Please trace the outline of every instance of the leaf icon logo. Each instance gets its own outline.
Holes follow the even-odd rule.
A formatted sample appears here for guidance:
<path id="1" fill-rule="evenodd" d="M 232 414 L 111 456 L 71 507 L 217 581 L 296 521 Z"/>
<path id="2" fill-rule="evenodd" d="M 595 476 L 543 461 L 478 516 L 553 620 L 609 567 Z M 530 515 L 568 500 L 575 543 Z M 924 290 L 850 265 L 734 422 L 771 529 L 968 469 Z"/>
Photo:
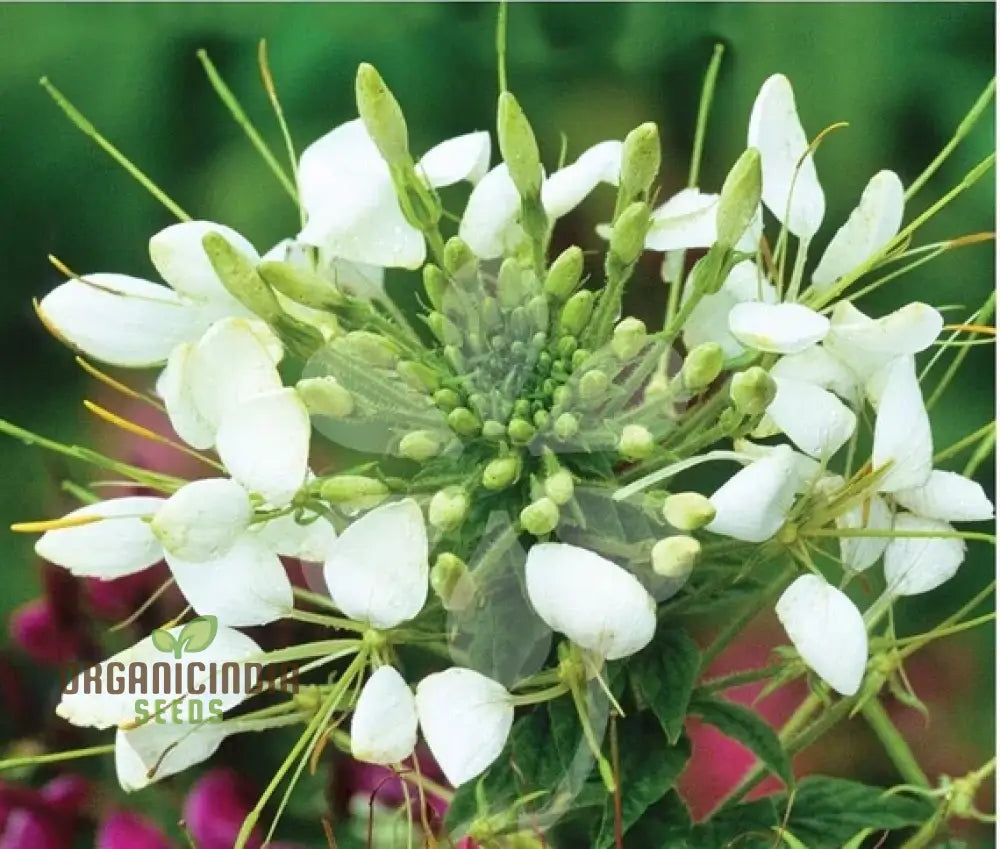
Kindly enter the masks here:
<path id="1" fill-rule="evenodd" d="M 194 653 L 204 651 L 213 642 L 218 630 L 218 621 L 216 616 L 199 616 L 186 623 L 176 637 L 168 629 L 154 629 L 151 634 L 153 645 L 160 651 L 173 654 L 175 658 L 180 659 L 184 653 Z"/>

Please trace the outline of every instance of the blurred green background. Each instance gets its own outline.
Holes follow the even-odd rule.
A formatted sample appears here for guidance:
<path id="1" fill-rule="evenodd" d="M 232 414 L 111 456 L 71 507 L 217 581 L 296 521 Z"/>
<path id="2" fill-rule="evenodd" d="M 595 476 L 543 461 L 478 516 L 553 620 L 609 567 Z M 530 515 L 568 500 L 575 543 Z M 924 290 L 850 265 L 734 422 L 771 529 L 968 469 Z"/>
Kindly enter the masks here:
<path id="1" fill-rule="evenodd" d="M 80 273 L 107 269 L 150 277 L 147 238 L 171 221 L 170 215 L 67 122 L 36 82 L 47 74 L 88 117 L 193 215 L 228 223 L 264 249 L 295 230 L 296 212 L 208 86 L 194 52 L 205 47 L 276 151 L 281 143 L 258 77 L 257 41 L 266 36 L 276 83 L 299 148 L 353 115 L 353 74 L 360 60 L 380 68 L 408 115 L 415 151 L 460 132 L 491 127 L 496 89 L 494 45 L 495 7 L 478 4 L 203 4 L 95 5 L 0 5 L 0 151 L 2 190 L 0 321 L 2 418 L 62 439 L 110 441 L 107 427 L 87 420 L 80 403 L 88 383 L 69 355 L 36 322 L 29 303 L 60 282 L 45 256 L 54 254 Z M 843 119 L 851 126 L 828 137 L 816 157 L 829 205 L 820 245 L 845 218 L 872 173 L 889 166 L 910 182 L 942 146 L 994 72 L 994 10 L 992 4 L 755 4 L 555 4 L 510 6 L 508 75 L 552 162 L 566 133 L 571 157 L 596 140 L 618 137 L 645 119 L 659 123 L 664 143 L 663 198 L 684 186 L 701 79 L 715 41 L 727 45 L 706 148 L 701 186 L 714 191 L 744 144 L 750 106 L 763 79 L 779 70 L 791 77 L 808 133 Z M 981 764 L 993 749 L 993 637 L 984 630 L 947 644 L 968 674 L 931 723 L 938 746 L 954 746 L 962 769 Z M 993 287 L 993 248 L 988 243 L 947 254 L 868 303 L 875 310 L 915 299 L 963 307 L 947 314 L 955 322 L 968 315 Z M 67 505 L 58 489 L 65 467 L 6 438 L 0 442 L 0 525 L 54 513 Z M 944 447 L 993 416 L 994 359 L 991 347 L 976 348 L 933 420 L 937 444 Z M 922 231 L 920 243 L 994 228 L 994 192 L 991 174 Z M 992 551 L 974 551 L 957 579 L 940 591 L 906 604 L 906 627 L 954 608 L 992 575 Z M 992 110 L 907 210 L 912 217 L 946 191 L 994 147 Z M 0 532 L 4 613 L 37 593 L 38 585 L 30 538 Z M 663 292 L 651 263 L 629 294 L 636 313 L 662 316 Z M 588 203 L 559 231 L 586 240 L 600 208 Z M 992 460 L 980 472 L 992 496 Z"/>

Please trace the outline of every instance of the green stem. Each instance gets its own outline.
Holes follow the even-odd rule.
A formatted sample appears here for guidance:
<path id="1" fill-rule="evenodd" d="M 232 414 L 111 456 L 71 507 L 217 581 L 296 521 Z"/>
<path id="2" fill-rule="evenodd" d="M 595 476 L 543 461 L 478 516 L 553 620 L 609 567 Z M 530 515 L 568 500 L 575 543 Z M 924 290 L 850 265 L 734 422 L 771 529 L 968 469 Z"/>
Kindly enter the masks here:
<path id="1" fill-rule="evenodd" d="M 902 777 L 910 784 L 925 787 L 931 786 L 929 780 L 917 761 L 909 745 L 895 726 L 876 696 L 867 700 L 861 710 L 862 714 Z"/>
<path id="2" fill-rule="evenodd" d="M 702 156 L 710 112 L 718 75 L 725 50 L 723 43 L 718 43 L 714 46 L 713 54 L 705 75 L 701 92 L 687 185 L 688 189 L 696 187 L 699 179 Z"/>
<path id="3" fill-rule="evenodd" d="M 934 455 L 933 461 L 935 466 L 939 466 L 945 461 L 958 454 L 971 445 L 978 443 L 988 435 L 992 437 L 995 433 L 996 423 L 992 421 Z"/>
<path id="4" fill-rule="evenodd" d="M 700 685 L 701 689 L 711 693 L 727 690 L 744 684 L 751 683 L 770 678 L 783 670 L 784 666 L 780 664 L 769 665 L 769 666 L 726 674 L 706 680 Z"/>
<path id="5" fill-rule="evenodd" d="M 81 758 L 111 754 L 115 751 L 114 743 L 98 746 L 68 751 L 43 754 L 29 755 L 0 760 L 0 771 L 27 766 L 52 763 Z"/>

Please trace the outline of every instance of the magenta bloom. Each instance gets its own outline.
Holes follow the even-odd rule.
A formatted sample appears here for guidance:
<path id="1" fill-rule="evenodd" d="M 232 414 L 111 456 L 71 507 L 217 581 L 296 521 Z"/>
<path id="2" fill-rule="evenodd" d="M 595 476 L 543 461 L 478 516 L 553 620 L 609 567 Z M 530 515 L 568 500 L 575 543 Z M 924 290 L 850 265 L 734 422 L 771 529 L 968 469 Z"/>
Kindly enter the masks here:
<path id="1" fill-rule="evenodd" d="M 134 813 L 125 811 L 115 811 L 103 821 L 98 831 L 95 849 L 172 849 L 170 842 L 160 829 L 146 818 Z"/>
<path id="2" fill-rule="evenodd" d="M 16 785 L 0 784 L 0 849 L 70 849 L 79 824 L 80 815 L 89 795 L 89 786 L 84 778 L 76 775 L 68 774 L 52 780 L 39 790 Z"/>
<path id="3" fill-rule="evenodd" d="M 38 663 L 47 664 L 69 663 L 80 658 L 81 640 L 79 634 L 73 630 L 66 627 L 47 598 L 41 597 L 27 602 L 12 613 L 9 620 L 9 632 L 14 643 L 30 657 Z"/>
<path id="4" fill-rule="evenodd" d="M 188 794 L 184 806 L 184 818 L 196 845 L 201 849 L 231 849 L 242 823 L 252 806 L 253 798 L 248 789 L 233 770 L 217 769 L 209 772 L 197 781 Z M 247 843 L 248 849 L 258 849 L 262 842 L 260 834 L 256 830 Z"/>

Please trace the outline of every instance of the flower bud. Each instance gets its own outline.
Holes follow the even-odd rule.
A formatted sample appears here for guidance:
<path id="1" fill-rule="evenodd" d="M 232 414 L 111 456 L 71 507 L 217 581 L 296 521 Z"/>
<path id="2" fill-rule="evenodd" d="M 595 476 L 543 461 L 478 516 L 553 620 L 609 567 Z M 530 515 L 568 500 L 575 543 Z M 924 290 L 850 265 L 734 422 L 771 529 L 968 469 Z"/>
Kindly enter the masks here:
<path id="1" fill-rule="evenodd" d="M 573 354 L 571 358 L 571 366 L 573 370 L 576 370 L 583 367 L 590 359 L 591 355 L 591 350 L 584 348 L 578 348 Z"/>
<path id="2" fill-rule="evenodd" d="M 486 466 L 483 473 L 483 484 L 485 488 L 495 491 L 505 489 L 514 483 L 520 475 L 521 465 L 519 458 L 515 456 L 508 456 L 491 460 Z"/>
<path id="3" fill-rule="evenodd" d="M 573 245 L 561 252 L 551 265 L 547 273 L 544 285 L 545 292 L 552 297 L 559 301 L 566 300 L 576 289 L 580 283 L 584 268 L 584 256 L 581 247 Z"/>
<path id="4" fill-rule="evenodd" d="M 701 544 L 692 537 L 684 535 L 676 535 L 659 540 L 653 547 L 651 554 L 652 569 L 658 576 L 679 580 L 685 580 L 690 575 L 701 552 Z"/>
<path id="5" fill-rule="evenodd" d="M 442 352 L 444 358 L 451 368 L 454 373 L 459 374 L 465 371 L 466 360 L 460 348 L 455 345 L 445 345 Z"/>
<path id="6" fill-rule="evenodd" d="M 315 309 L 332 311 L 344 305 L 344 296 L 324 278 L 313 272 L 296 266 L 289 262 L 279 262 L 267 261 L 258 265 L 257 271 L 267 285 L 296 303 Z"/>
<path id="7" fill-rule="evenodd" d="M 356 95 L 358 111 L 367 132 L 383 157 L 390 167 L 405 165 L 410 162 L 406 123 L 400 106 L 375 68 L 366 62 L 359 66 L 356 78 Z"/>
<path id="8" fill-rule="evenodd" d="M 519 445 L 525 445 L 531 442 L 535 435 L 536 430 L 533 424 L 526 420 L 521 418 L 512 418 L 508 424 L 507 431 L 512 443 Z"/>
<path id="9" fill-rule="evenodd" d="M 522 509 L 520 516 L 520 522 L 523 530 L 536 536 L 543 536 L 553 531 L 558 524 L 559 518 L 559 507 L 549 496 L 543 496 Z"/>
<path id="10" fill-rule="evenodd" d="M 641 425 L 631 424 L 625 426 L 622 431 L 618 446 L 619 453 L 628 460 L 641 460 L 650 456 L 654 447 L 654 438 L 648 429 Z"/>
<path id="11" fill-rule="evenodd" d="M 446 610 L 453 611 L 465 609 L 473 599 L 475 594 L 475 586 L 465 562 L 451 552 L 444 552 L 437 557 L 429 575 L 431 588 L 440 599 Z"/>
<path id="12" fill-rule="evenodd" d="M 544 480 L 544 493 L 556 504 L 561 506 L 567 503 L 572 499 L 574 492 L 574 483 L 572 475 L 567 469 L 561 468 Z"/>
<path id="13" fill-rule="evenodd" d="M 399 351 L 395 344 L 384 337 L 369 331 L 358 330 L 347 333 L 339 342 L 347 354 L 371 365 L 383 368 L 393 368 L 398 360 Z"/>
<path id="14" fill-rule="evenodd" d="M 430 502 L 428 510 L 428 520 L 432 526 L 443 531 L 452 530 L 460 526 L 468 512 L 469 506 L 469 496 L 462 486 L 449 486 L 435 493 Z"/>
<path id="15" fill-rule="evenodd" d="M 434 392 L 433 398 L 436 405 L 439 409 L 447 412 L 456 409 L 461 403 L 461 399 L 457 392 L 449 388 L 441 388 Z"/>
<path id="16" fill-rule="evenodd" d="M 623 143 L 620 182 L 620 193 L 627 203 L 643 197 L 649 191 L 659 171 L 661 160 L 660 140 L 656 123 L 647 122 L 632 130 L 625 138 Z"/>
<path id="17" fill-rule="evenodd" d="M 355 407 L 354 400 L 350 392 L 339 383 L 332 375 L 312 378 L 304 378 L 296 383 L 296 391 L 310 414 L 330 417 L 336 419 L 342 419 L 351 415 Z"/>
<path id="18" fill-rule="evenodd" d="M 376 479 L 355 475 L 337 475 L 332 477 L 324 479 L 320 482 L 319 491 L 321 498 L 331 503 L 350 507 L 355 510 L 371 509 L 383 501 L 389 494 L 389 489 L 384 483 Z"/>
<path id="19" fill-rule="evenodd" d="M 716 508 L 706 496 L 696 492 L 682 492 L 668 495 L 663 503 L 662 514 L 665 520 L 676 529 L 684 531 L 693 531 L 701 528 L 708 524 L 715 518 Z"/>
<path id="20" fill-rule="evenodd" d="M 423 287 L 432 306 L 437 310 L 441 310 L 444 304 L 445 294 L 450 284 L 444 272 L 437 266 L 432 263 L 428 263 L 424 266 L 422 271 Z"/>
<path id="21" fill-rule="evenodd" d="M 594 293 L 588 290 L 584 290 L 576 293 L 568 299 L 564 305 L 560 315 L 560 328 L 565 333 L 578 336 L 583 332 L 592 314 L 594 305 Z"/>
<path id="22" fill-rule="evenodd" d="M 645 202 L 637 201 L 625 208 L 613 226 L 610 239 L 610 251 L 623 265 L 630 265 L 635 262 L 643 251 L 646 236 L 650 223 L 650 208 Z"/>
<path id="23" fill-rule="evenodd" d="M 761 199 L 762 187 L 761 153 L 755 148 L 748 148 L 738 159 L 724 181 L 716 214 L 717 240 L 720 245 L 732 249 L 747 230 L 757 213 Z"/>
<path id="24" fill-rule="evenodd" d="M 642 321 L 633 317 L 627 317 L 618 323 L 614 329 L 613 336 L 610 344 L 612 351 L 619 361 L 627 362 L 637 356 L 644 346 L 646 341 L 646 327 Z"/>
<path id="25" fill-rule="evenodd" d="M 534 412 L 532 420 L 537 430 L 544 430 L 549 426 L 551 419 L 550 413 L 546 410 L 542 409 Z"/>
<path id="26" fill-rule="evenodd" d="M 578 392 L 581 400 L 589 404 L 602 400 L 610 384 L 610 380 L 607 374 L 598 369 L 591 369 L 583 374 L 579 381 Z"/>
<path id="27" fill-rule="evenodd" d="M 776 393 L 776 385 L 774 379 L 762 367 L 754 366 L 746 370 L 733 375 L 729 390 L 730 397 L 736 410 L 744 415 L 754 416 L 763 414 L 774 398 Z"/>
<path id="28" fill-rule="evenodd" d="M 448 414 L 447 419 L 448 425 L 460 436 L 470 437 L 478 435 L 481 429 L 481 423 L 479 418 L 469 408 L 460 406 L 454 409 Z"/>
<path id="29" fill-rule="evenodd" d="M 443 256 L 444 266 L 447 273 L 453 277 L 461 277 L 475 269 L 477 260 L 468 244 L 458 236 L 452 236 L 445 244 Z"/>
<path id="30" fill-rule="evenodd" d="M 463 340 L 463 335 L 454 322 L 442 313 L 437 311 L 432 311 L 427 314 L 425 319 L 429 328 L 437 340 L 445 345 L 461 345 Z"/>
<path id="31" fill-rule="evenodd" d="M 523 282 L 523 271 L 518 262 L 512 258 L 504 260 L 498 273 L 497 284 L 498 299 L 502 307 L 506 310 L 511 310 L 518 306 L 526 296 L 526 289 Z"/>
<path id="32" fill-rule="evenodd" d="M 710 248 L 707 253 L 696 262 L 689 275 L 694 290 L 707 294 L 714 294 L 720 290 L 733 266 L 733 252 L 718 243 Z"/>
<path id="33" fill-rule="evenodd" d="M 579 422 L 577 418 L 574 414 L 566 412 L 561 414 L 556 418 L 553 429 L 558 439 L 565 441 L 573 438 L 579 432 Z"/>
<path id="34" fill-rule="evenodd" d="M 483 422 L 482 431 L 482 436 L 487 439 L 493 441 L 499 441 L 505 439 L 507 435 L 507 428 L 500 422 L 493 419 L 489 419 Z"/>
<path id="35" fill-rule="evenodd" d="M 275 294 L 257 271 L 255 264 L 245 255 L 232 246 L 222 235 L 216 232 L 207 232 L 202 239 L 202 245 L 214 271 L 228 292 L 246 308 L 270 324 L 275 324 L 284 314 Z"/>
<path id="36" fill-rule="evenodd" d="M 426 430 L 417 430 L 405 434 L 399 442 L 398 450 L 400 455 L 408 459 L 418 462 L 424 462 L 438 455 L 442 448 L 442 442 L 438 435 L 432 431 Z"/>
<path id="37" fill-rule="evenodd" d="M 481 322 L 485 332 L 489 333 L 502 326 L 502 316 L 497 299 L 492 297 L 486 297 L 481 300 L 480 307 L 480 314 Z"/>
<path id="38" fill-rule="evenodd" d="M 541 191 L 542 171 L 540 156 L 534 133 L 524 113 L 516 99 L 510 92 L 505 91 L 499 95 L 497 123 L 499 147 L 513 183 L 522 197 L 537 197 Z"/>
<path id="39" fill-rule="evenodd" d="M 548 301 L 544 295 L 538 294 L 531 298 L 526 305 L 526 311 L 535 332 L 543 332 L 547 329 L 549 316 Z"/>
<path id="40" fill-rule="evenodd" d="M 689 352 L 682 366 L 681 372 L 682 382 L 685 389 L 692 392 L 696 392 L 707 388 L 718 376 L 721 372 L 724 360 L 724 352 L 720 345 L 714 342 L 707 342 L 696 346 Z"/>
<path id="41" fill-rule="evenodd" d="M 410 387 L 421 392 L 433 392 L 439 388 L 439 380 L 437 374 L 433 369 L 421 363 L 409 361 L 399 361 L 396 366 L 396 372 Z"/>

